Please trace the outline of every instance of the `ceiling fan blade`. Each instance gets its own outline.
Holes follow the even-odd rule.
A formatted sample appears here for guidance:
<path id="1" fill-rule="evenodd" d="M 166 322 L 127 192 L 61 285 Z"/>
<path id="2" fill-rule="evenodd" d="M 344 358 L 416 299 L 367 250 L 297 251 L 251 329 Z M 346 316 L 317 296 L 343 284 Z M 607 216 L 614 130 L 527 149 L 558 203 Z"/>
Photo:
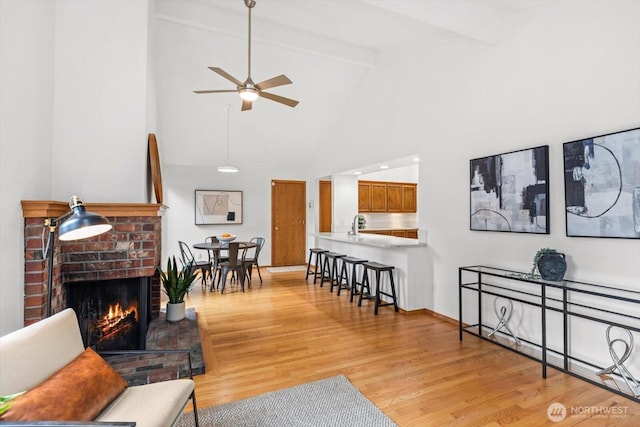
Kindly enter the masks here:
<path id="1" fill-rule="evenodd" d="M 237 79 L 226 72 L 220 68 L 216 67 L 207 67 L 211 70 L 218 74 L 234 83 L 238 86 L 244 86 L 244 84 Z"/>
<path id="2" fill-rule="evenodd" d="M 252 108 L 252 101 L 243 100 L 242 102 L 242 106 L 241 111 L 245 111 L 253 109 Z"/>
<path id="3" fill-rule="evenodd" d="M 264 90 L 275 87 L 290 84 L 293 82 L 289 78 L 284 75 L 280 75 L 267 80 L 266 80 L 255 85 L 259 90 Z"/>
<path id="4" fill-rule="evenodd" d="M 224 93 L 237 92 L 237 90 L 197 90 L 195 91 L 192 92 L 199 94 L 212 93 Z"/>
<path id="5" fill-rule="evenodd" d="M 300 102 L 295 100 L 277 95 L 262 91 L 261 90 L 260 95 L 260 96 L 271 100 L 277 102 L 287 105 L 291 107 L 294 107 Z"/>

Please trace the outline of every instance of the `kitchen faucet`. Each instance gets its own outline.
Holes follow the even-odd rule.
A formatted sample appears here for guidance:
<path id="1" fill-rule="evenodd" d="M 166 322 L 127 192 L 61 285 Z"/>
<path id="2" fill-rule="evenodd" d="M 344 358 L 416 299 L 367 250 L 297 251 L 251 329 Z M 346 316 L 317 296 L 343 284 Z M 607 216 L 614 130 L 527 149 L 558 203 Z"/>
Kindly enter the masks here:
<path id="1" fill-rule="evenodd" d="M 351 231 L 347 234 L 353 235 L 357 235 L 359 227 L 358 220 L 360 217 L 359 213 L 358 215 L 357 213 L 354 217 Z"/>

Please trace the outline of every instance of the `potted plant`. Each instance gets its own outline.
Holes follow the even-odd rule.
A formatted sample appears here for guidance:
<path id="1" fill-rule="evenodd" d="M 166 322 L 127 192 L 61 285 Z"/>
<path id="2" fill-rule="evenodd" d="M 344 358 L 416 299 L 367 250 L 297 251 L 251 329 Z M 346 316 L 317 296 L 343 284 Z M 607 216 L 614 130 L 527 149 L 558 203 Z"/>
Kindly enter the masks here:
<path id="1" fill-rule="evenodd" d="M 4 396 L 0 396 L 0 416 L 6 412 L 10 407 L 11 405 L 10 401 L 20 396 L 26 392 L 20 392 L 10 395 Z"/>
<path id="2" fill-rule="evenodd" d="M 168 259 L 167 268 L 164 272 L 158 267 L 157 269 L 159 273 L 163 291 L 167 295 L 168 299 L 166 314 L 166 320 L 172 322 L 180 321 L 185 318 L 185 303 L 184 298 L 190 289 L 196 277 L 192 263 L 190 263 L 179 268 L 176 261 L 175 256 Z"/>
<path id="3" fill-rule="evenodd" d="M 545 280 L 558 281 L 562 280 L 566 271 L 567 266 L 566 264 L 565 255 L 552 248 L 542 248 L 537 251 L 533 259 L 533 264 L 531 272 L 531 275 L 535 275 L 537 270 L 541 278 Z"/>

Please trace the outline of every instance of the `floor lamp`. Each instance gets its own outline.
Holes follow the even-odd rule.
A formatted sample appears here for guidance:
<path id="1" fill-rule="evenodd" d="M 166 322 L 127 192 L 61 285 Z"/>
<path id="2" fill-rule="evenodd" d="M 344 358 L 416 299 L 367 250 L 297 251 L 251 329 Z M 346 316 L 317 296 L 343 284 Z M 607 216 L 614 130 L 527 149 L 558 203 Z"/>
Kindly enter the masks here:
<path id="1" fill-rule="evenodd" d="M 46 313 L 46 317 L 51 316 L 51 306 L 52 298 L 55 234 L 57 228 L 59 233 L 59 240 L 64 241 L 84 239 L 104 233 L 112 229 L 112 226 L 104 216 L 96 214 L 86 211 L 82 201 L 79 197 L 73 196 L 69 203 L 71 210 L 67 212 L 59 217 L 45 219 L 44 226 L 49 228 L 49 237 L 47 243 L 46 249 L 43 249 L 43 256 L 48 258 L 47 302 Z"/>

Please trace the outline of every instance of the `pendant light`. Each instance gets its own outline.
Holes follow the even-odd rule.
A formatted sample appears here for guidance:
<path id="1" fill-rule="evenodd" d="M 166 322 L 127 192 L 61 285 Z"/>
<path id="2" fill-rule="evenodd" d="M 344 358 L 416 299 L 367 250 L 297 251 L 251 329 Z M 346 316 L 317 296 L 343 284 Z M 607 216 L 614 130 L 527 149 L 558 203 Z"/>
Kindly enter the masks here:
<path id="1" fill-rule="evenodd" d="M 229 159 L 229 150 L 230 128 L 229 124 L 230 120 L 229 116 L 230 114 L 230 106 L 226 104 L 225 109 L 227 113 L 227 160 L 226 164 L 217 168 L 217 172 L 230 173 L 234 173 L 239 172 L 238 168 L 230 164 Z"/>

